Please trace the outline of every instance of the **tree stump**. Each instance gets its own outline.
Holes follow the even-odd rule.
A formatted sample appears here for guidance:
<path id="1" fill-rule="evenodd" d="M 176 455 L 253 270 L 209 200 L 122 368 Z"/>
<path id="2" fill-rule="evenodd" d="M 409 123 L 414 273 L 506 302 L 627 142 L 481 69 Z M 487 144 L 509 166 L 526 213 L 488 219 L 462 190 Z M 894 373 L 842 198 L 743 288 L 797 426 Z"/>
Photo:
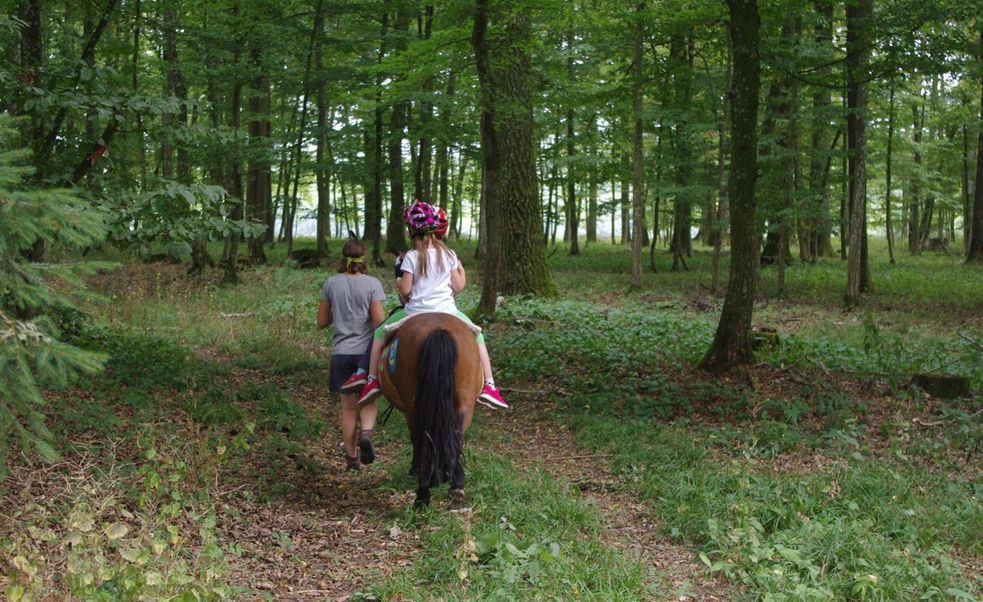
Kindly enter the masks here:
<path id="1" fill-rule="evenodd" d="M 936 373 L 920 373 L 914 375 L 912 381 L 918 387 L 934 397 L 945 399 L 954 399 L 970 395 L 970 382 L 968 378 L 959 375 Z"/>
<path id="2" fill-rule="evenodd" d="M 291 252 L 289 258 L 297 263 L 297 267 L 301 269 L 310 269 L 318 267 L 320 264 L 320 258 L 318 255 L 316 250 L 310 249 L 299 249 Z"/>

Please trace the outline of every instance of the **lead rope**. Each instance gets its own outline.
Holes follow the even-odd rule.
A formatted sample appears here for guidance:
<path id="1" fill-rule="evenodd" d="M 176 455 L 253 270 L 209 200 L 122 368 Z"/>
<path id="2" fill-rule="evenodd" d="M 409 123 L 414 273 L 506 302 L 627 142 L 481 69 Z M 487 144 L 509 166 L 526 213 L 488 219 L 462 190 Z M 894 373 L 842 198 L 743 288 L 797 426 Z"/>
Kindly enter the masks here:
<path id="1" fill-rule="evenodd" d="M 381 415 L 377 421 L 380 426 L 385 426 L 387 423 L 389 418 L 392 413 L 394 407 L 390 402 L 387 408 L 383 411 Z"/>

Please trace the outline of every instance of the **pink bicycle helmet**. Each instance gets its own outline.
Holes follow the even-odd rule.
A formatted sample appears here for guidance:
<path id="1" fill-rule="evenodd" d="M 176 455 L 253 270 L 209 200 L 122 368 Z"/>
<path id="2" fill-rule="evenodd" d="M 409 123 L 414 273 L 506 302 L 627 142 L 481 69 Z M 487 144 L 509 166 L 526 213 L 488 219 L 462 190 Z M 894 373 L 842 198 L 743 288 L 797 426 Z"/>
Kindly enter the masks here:
<path id="1" fill-rule="evenodd" d="M 445 238 L 447 235 L 449 227 L 449 223 L 446 211 L 442 208 L 437 208 L 437 219 L 438 225 L 435 232 L 440 238 Z"/>
<path id="2" fill-rule="evenodd" d="M 412 235 L 431 233 L 437 232 L 440 226 L 439 222 L 437 209 L 431 204 L 421 201 L 416 201 L 404 210 L 403 217 L 404 221 L 409 227 Z"/>

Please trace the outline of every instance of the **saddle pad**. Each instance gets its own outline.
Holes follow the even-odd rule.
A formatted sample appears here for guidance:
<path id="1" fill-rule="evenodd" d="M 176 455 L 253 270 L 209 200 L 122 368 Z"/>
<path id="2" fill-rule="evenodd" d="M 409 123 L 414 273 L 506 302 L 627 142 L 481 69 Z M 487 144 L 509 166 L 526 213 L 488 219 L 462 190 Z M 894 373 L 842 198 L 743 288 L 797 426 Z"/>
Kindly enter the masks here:
<path id="1" fill-rule="evenodd" d="M 387 364 L 390 375 L 394 377 L 396 372 L 399 341 L 398 336 L 393 338 L 389 346 L 387 356 Z"/>

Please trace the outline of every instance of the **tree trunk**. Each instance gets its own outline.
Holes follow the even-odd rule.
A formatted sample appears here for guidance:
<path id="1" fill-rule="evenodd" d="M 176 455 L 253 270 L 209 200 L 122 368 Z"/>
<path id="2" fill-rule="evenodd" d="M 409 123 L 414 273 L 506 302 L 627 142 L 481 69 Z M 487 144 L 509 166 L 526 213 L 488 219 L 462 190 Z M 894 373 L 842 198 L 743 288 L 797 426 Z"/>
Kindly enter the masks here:
<path id="1" fill-rule="evenodd" d="M 964 252 L 968 252 L 970 245 L 973 210 L 970 194 L 969 177 L 969 172 L 970 156 L 968 126 L 964 123 L 962 127 L 962 142 L 963 140 L 962 156 L 961 193 L 963 209 L 963 226 L 962 230 Z M 981 102 L 981 111 L 983 111 L 983 102 Z"/>
<path id="2" fill-rule="evenodd" d="M 414 164 L 414 200 L 421 200 L 433 204 L 431 177 L 432 153 L 433 140 L 431 131 L 431 124 L 433 117 L 433 103 L 426 99 L 418 103 L 421 109 L 420 116 L 420 135 L 418 143 L 419 152 L 417 160 Z M 418 21 L 419 27 L 419 37 L 425 40 L 431 37 L 434 9 L 433 4 L 428 4 L 424 9 L 423 21 Z M 434 87 L 434 81 L 432 77 L 428 77 L 423 81 L 422 88 L 423 97 L 428 97 L 432 94 Z"/>
<path id="3" fill-rule="evenodd" d="M 456 73 L 452 71 L 449 75 L 445 95 L 448 104 L 443 109 L 440 114 L 441 126 L 436 160 L 438 173 L 438 190 L 439 206 L 451 213 L 450 200 L 450 175 L 449 152 L 449 142 L 447 138 L 451 128 L 452 106 L 451 102 L 455 94 L 456 80 Z"/>
<path id="4" fill-rule="evenodd" d="M 848 307 L 859 306 L 861 293 L 866 289 L 864 278 L 866 255 L 866 154 L 867 86 L 869 54 L 869 30 L 873 13 L 872 0 L 859 0 L 856 4 L 847 4 L 847 90 L 849 111 L 848 116 L 848 137 L 850 150 L 849 171 L 850 195 L 850 239 L 845 303 Z"/>
<path id="5" fill-rule="evenodd" d="M 237 0 L 233 5 L 232 13 L 235 41 L 233 59 L 234 71 L 229 124 L 233 131 L 237 132 L 241 126 L 242 91 L 243 87 L 240 61 L 241 55 L 241 42 L 238 31 L 238 23 L 240 12 L 240 6 Z M 233 147 L 228 170 L 228 180 L 227 189 L 235 203 L 229 218 L 234 221 L 241 220 L 243 216 L 242 195 L 241 154 L 240 143 L 236 142 Z M 234 284 L 238 282 L 237 267 L 239 234 L 231 234 L 226 241 L 226 251 L 224 255 L 225 264 L 223 281 L 228 284 Z"/>
<path id="6" fill-rule="evenodd" d="M 576 172 L 573 165 L 573 159 L 575 155 L 573 109 L 568 107 L 566 114 L 566 148 L 568 161 L 566 171 L 565 238 L 570 244 L 569 255 L 579 255 L 579 222 L 579 213 L 577 208 L 576 189 Z"/>
<path id="7" fill-rule="evenodd" d="M 588 177 L 588 203 L 586 223 L 586 240 L 588 243 L 597 242 L 598 196 L 598 177 L 595 169 L 590 169 Z M 593 112 L 586 125 L 586 132 L 590 146 L 590 153 L 591 157 L 596 157 L 597 152 L 597 148 L 595 139 L 597 134 L 597 116 Z"/>
<path id="8" fill-rule="evenodd" d="M 632 286 L 637 289 L 641 288 L 642 281 L 641 255 L 644 242 L 642 233 L 645 226 L 644 203 L 643 126 L 643 108 L 642 73 L 645 2 L 639 2 L 635 8 L 633 67 L 632 71 L 633 79 L 632 89 L 633 103 L 633 172 L 632 195 L 633 217 L 632 260 Z"/>
<path id="9" fill-rule="evenodd" d="M 892 217 L 892 157 L 895 111 L 895 80 L 892 74 L 889 89 L 889 109 L 886 158 L 886 187 L 885 200 L 886 222 L 886 233 L 889 255 L 889 260 L 892 265 L 896 263 L 894 248 L 894 243 Z"/>
<path id="10" fill-rule="evenodd" d="M 830 218 L 830 205 L 828 167 L 831 163 L 834 144 L 828 144 L 829 134 L 831 99 L 829 90 L 821 85 L 814 88 L 812 110 L 812 136 L 811 141 L 812 153 L 809 179 L 811 211 L 807 211 L 807 223 L 810 228 L 808 249 L 810 254 L 809 261 L 815 262 L 819 256 L 830 257 L 834 256 L 831 240 L 833 222 Z M 832 45 L 833 33 L 833 5 L 831 0 L 815 0 L 814 7 L 817 17 L 815 29 L 815 42 L 818 47 L 828 47 Z M 816 75 L 827 75 L 830 68 L 826 68 Z M 827 146 L 832 148 L 827 152 Z"/>
<path id="11" fill-rule="evenodd" d="M 727 180 L 725 168 L 728 148 L 726 133 L 731 118 L 730 111 L 730 95 L 732 72 L 732 60 L 729 41 L 726 69 L 727 69 L 727 85 L 723 100 L 722 117 L 717 123 L 718 145 L 717 170 L 718 188 L 717 205 L 714 212 L 714 219 L 711 223 L 711 243 L 713 247 L 711 266 L 711 291 L 715 296 L 719 291 L 719 269 L 725 226 L 729 216 Z"/>
<path id="12" fill-rule="evenodd" d="M 730 16 L 729 28 L 733 61 L 733 78 L 731 90 L 731 161 L 728 188 L 730 192 L 732 255 L 727 293 L 714 339 L 700 365 L 710 371 L 722 371 L 738 365 L 753 362 L 750 333 L 758 262 L 758 241 L 755 190 L 757 174 L 757 121 L 760 66 L 758 47 L 760 22 L 756 0 L 728 0 Z"/>
<path id="13" fill-rule="evenodd" d="M 670 247 L 673 254 L 673 272 L 680 268 L 687 270 L 685 258 L 692 255 L 691 233 L 693 196 L 689 190 L 692 183 L 692 148 L 687 114 L 691 109 L 690 105 L 692 98 L 692 41 L 684 38 L 682 34 L 676 34 L 671 38 L 669 62 L 674 66 L 673 83 L 675 90 L 674 98 L 677 115 L 675 129 L 675 182 L 677 191 L 674 197 L 673 210 L 674 214 L 673 229 L 674 234 Z"/>
<path id="14" fill-rule="evenodd" d="M 909 190 L 908 241 L 909 252 L 916 255 L 920 254 L 921 248 L 920 231 L 921 217 L 920 213 L 921 201 L 920 197 L 921 165 L 921 157 L 920 148 L 922 137 L 922 129 L 924 121 L 924 102 L 922 102 L 921 110 L 917 104 L 912 105 L 914 157 L 913 155 L 914 168 L 910 176 Z"/>
<path id="15" fill-rule="evenodd" d="M 492 170 L 486 174 L 489 245 L 486 250 L 482 294 L 478 311 L 493 317 L 498 293 L 554 295 L 555 287 L 548 270 L 542 236 L 541 205 L 538 195 L 533 118 L 533 70 L 528 48 L 532 39 L 531 21 L 526 8 L 514 7 L 503 16 L 504 30 L 490 42 L 487 36 L 489 0 L 476 0 L 473 40 L 482 101 L 482 149 L 484 165 Z"/>
<path id="16" fill-rule="evenodd" d="M 141 0 L 134 0 L 134 9 L 133 49 L 132 58 L 132 89 L 134 94 L 139 94 L 139 64 L 142 17 Z M 135 118 L 137 147 L 138 151 L 140 175 L 140 191 L 145 190 L 147 181 L 147 158 L 144 140 L 144 128 L 141 111 L 136 111 Z"/>
<path id="17" fill-rule="evenodd" d="M 383 121 L 382 84 L 384 78 L 381 74 L 376 77 L 377 90 L 373 118 L 373 131 L 371 138 L 366 131 L 367 156 L 371 157 L 371 182 L 366 191 L 365 198 L 365 225 L 363 229 L 363 237 L 371 241 L 373 262 L 377 265 L 382 265 L 381 246 L 382 194 L 383 178 Z M 388 11 L 383 11 L 381 22 L 380 43 L 377 64 L 381 64 L 385 56 L 386 44 L 389 28 Z"/>
<path id="18" fill-rule="evenodd" d="M 577 204 L 576 187 L 577 171 L 574 166 L 575 144 L 574 108 L 571 104 L 566 111 L 566 148 L 567 156 L 566 179 L 565 226 L 565 239 L 570 245 L 569 255 L 579 255 L 579 213 Z M 575 84 L 573 45 L 574 36 L 572 31 L 568 31 L 566 43 L 568 56 L 567 61 L 567 75 L 571 86 Z"/>
<path id="19" fill-rule="evenodd" d="M 262 47 L 259 41 L 254 39 L 250 51 L 250 70 L 256 74 L 248 104 L 250 117 L 248 131 L 252 149 L 247 169 L 246 201 L 247 219 L 263 222 L 266 215 L 266 207 L 270 201 L 268 194 L 271 189 L 270 164 L 264 152 L 257 156 L 257 148 L 268 148 L 271 130 L 270 121 L 270 79 L 263 66 Z M 266 264 L 266 259 L 262 236 L 254 236 L 247 241 L 252 262 L 258 264 Z"/>
<path id="20" fill-rule="evenodd" d="M 329 125 L 327 117 L 328 110 L 326 100 L 323 55 L 324 19 L 324 0 L 318 0 L 316 7 L 314 21 L 314 43 L 316 83 L 315 100 L 317 114 L 316 151 L 315 169 L 317 196 L 316 223 L 316 252 L 319 259 L 327 254 L 327 239 L 330 234 L 330 174 L 325 172 L 325 152 Z"/>
<path id="21" fill-rule="evenodd" d="M 403 166 L 402 146 L 409 108 L 409 102 L 401 99 L 393 105 L 388 149 L 390 177 L 390 209 L 387 224 L 386 251 L 395 254 L 404 253 L 408 248 L 404 232 L 405 228 L 401 217 L 405 207 L 405 196 Z M 409 17 L 404 7 L 400 7 L 393 28 L 398 37 L 394 47 L 397 52 L 404 49 L 406 45 L 404 33 L 409 29 Z"/>
<path id="22" fill-rule="evenodd" d="M 630 213 L 629 209 L 630 205 L 630 179 L 629 174 L 631 167 L 629 154 L 624 154 L 622 157 L 622 167 L 620 181 L 620 206 L 621 228 L 621 244 L 625 245 L 631 242 L 631 232 Z"/>
<path id="23" fill-rule="evenodd" d="M 966 258 L 966 263 L 983 263 L 983 128 L 981 128 L 978 137 L 976 174 L 973 206 L 972 213 L 972 225 L 969 238 L 969 245 Z M 981 122 L 983 122 L 983 84 L 981 84 L 981 106 L 980 110 Z M 983 27 L 981 27 L 980 42 L 983 46 Z M 981 50 L 980 62 L 983 63 L 983 50 Z"/>

